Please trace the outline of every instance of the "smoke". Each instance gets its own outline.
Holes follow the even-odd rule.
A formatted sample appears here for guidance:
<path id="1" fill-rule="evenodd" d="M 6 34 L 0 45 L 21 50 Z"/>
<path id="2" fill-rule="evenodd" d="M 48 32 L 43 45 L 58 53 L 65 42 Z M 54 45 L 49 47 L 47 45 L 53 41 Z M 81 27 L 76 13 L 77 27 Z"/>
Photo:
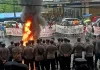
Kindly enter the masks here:
<path id="1" fill-rule="evenodd" d="M 33 18 L 32 22 L 33 24 L 32 33 L 35 33 L 33 35 L 35 36 L 33 36 L 36 40 L 38 38 L 40 34 L 41 28 L 40 29 L 41 26 L 44 27 L 46 22 L 44 18 L 42 17 L 40 13 L 41 11 L 42 0 L 19 0 L 20 5 L 23 6 L 22 15 L 21 16 L 21 20 L 24 22 L 26 22 L 29 17 L 31 16 Z"/>

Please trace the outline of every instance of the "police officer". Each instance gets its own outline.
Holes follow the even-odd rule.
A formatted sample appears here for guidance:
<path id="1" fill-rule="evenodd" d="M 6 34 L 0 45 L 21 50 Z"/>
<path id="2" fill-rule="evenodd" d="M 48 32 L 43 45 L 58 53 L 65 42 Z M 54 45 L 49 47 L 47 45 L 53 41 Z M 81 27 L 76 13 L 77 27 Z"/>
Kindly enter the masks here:
<path id="1" fill-rule="evenodd" d="M 73 51 L 74 55 L 73 66 L 74 68 L 75 64 L 75 60 L 74 62 L 75 58 L 82 58 L 82 51 L 83 53 L 85 46 L 84 48 L 84 44 L 81 42 L 81 38 L 79 38 L 81 37 L 77 38 L 77 41 L 74 45 Z"/>
<path id="2" fill-rule="evenodd" d="M 23 54 L 24 58 L 24 62 L 29 68 L 29 64 L 30 64 L 31 70 L 35 69 L 34 68 L 33 60 L 35 55 L 34 54 L 34 49 L 35 48 L 31 47 L 31 43 L 29 41 L 26 45 L 26 47 L 24 49 L 24 53 Z"/>
<path id="3" fill-rule="evenodd" d="M 77 38 L 77 41 L 74 45 L 74 49 L 73 50 L 74 54 L 74 58 L 82 58 L 82 52 L 83 52 L 85 47 L 83 46 L 85 45 L 81 42 L 81 38 L 79 38 L 81 37 Z"/>
<path id="4" fill-rule="evenodd" d="M 85 57 L 87 61 L 88 66 L 92 69 L 90 70 L 93 70 L 94 65 L 93 64 L 93 56 L 94 48 L 93 44 L 91 44 L 89 39 L 86 39 L 85 48 L 85 53 L 86 51 Z"/>
<path id="5" fill-rule="evenodd" d="M 65 38 L 64 41 L 64 43 L 62 43 L 60 49 L 59 50 L 61 58 L 61 63 L 60 61 L 61 65 L 60 63 L 61 66 L 61 69 L 64 70 L 68 69 L 69 70 L 70 70 L 71 57 L 72 50 L 72 46 L 69 42 L 68 44 L 68 39 Z M 66 67 L 67 65 L 67 69 Z"/>
<path id="6" fill-rule="evenodd" d="M 99 58 L 100 60 L 100 35 L 97 36 L 98 40 L 97 39 L 96 44 L 95 57 L 95 68 L 97 68 L 97 62 Z"/>
<path id="7" fill-rule="evenodd" d="M 51 40 L 49 45 L 48 45 L 46 50 L 47 58 L 47 70 L 50 70 L 50 63 L 51 65 L 51 69 L 54 70 L 55 70 L 55 52 L 57 51 L 57 47 L 55 46 L 53 41 Z"/>
<path id="8" fill-rule="evenodd" d="M 40 70 L 40 66 L 42 70 L 44 70 L 44 57 L 45 49 L 43 45 L 42 45 L 40 40 L 37 40 L 37 42 L 36 46 L 34 50 L 35 56 L 35 61 L 37 62 L 35 62 L 37 70 Z"/>
<path id="9" fill-rule="evenodd" d="M 12 50 L 12 54 L 14 59 L 12 60 L 17 62 L 19 63 L 22 63 L 22 50 L 18 45 L 18 43 L 15 43 L 15 46 Z"/>
<path id="10" fill-rule="evenodd" d="M 46 44 L 49 45 L 50 44 L 50 40 L 48 39 L 46 39 Z"/>
<path id="11" fill-rule="evenodd" d="M 2 51 L 3 55 L 2 57 L 3 59 L 3 63 L 7 62 L 10 56 L 10 52 L 8 48 L 5 48 L 5 44 L 2 44 L 2 49 L 3 47 Z"/>
<path id="12" fill-rule="evenodd" d="M 0 70 L 4 70 L 3 58 L 3 49 L 1 45 L 1 41 L 0 44 Z"/>
<path id="13" fill-rule="evenodd" d="M 14 44 L 12 40 L 11 43 L 11 44 L 12 45 L 8 46 L 8 48 L 10 52 L 9 62 L 10 60 L 11 62 L 13 58 L 12 53 L 12 49 L 14 48 Z"/>

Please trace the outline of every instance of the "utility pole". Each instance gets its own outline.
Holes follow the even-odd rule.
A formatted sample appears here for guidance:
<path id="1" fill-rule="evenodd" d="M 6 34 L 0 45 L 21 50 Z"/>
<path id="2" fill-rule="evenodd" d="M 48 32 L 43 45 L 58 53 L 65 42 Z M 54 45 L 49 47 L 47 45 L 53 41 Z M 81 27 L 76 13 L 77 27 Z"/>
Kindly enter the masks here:
<path id="1" fill-rule="evenodd" d="M 13 7 L 14 17 L 16 17 L 16 13 L 15 6 L 15 1 L 13 0 L 14 7 L 13 5 Z"/>

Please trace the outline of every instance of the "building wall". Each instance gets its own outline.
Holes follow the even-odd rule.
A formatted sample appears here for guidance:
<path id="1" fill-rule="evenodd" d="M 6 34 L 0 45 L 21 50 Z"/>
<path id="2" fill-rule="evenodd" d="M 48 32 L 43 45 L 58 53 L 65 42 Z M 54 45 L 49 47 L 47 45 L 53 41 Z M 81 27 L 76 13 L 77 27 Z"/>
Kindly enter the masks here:
<path id="1" fill-rule="evenodd" d="M 97 16 L 99 14 L 100 16 L 100 9 L 98 8 L 89 8 L 89 13 L 93 15 L 91 16 Z"/>

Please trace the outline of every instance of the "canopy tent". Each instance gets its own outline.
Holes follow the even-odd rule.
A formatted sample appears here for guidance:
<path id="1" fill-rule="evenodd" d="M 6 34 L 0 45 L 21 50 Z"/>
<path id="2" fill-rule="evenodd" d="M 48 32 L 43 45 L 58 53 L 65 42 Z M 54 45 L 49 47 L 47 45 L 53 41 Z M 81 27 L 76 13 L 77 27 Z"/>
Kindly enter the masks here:
<path id="1" fill-rule="evenodd" d="M 16 12 L 14 16 L 14 13 L 0 13 L 0 19 L 13 18 L 20 18 L 21 12 Z"/>
<path id="2" fill-rule="evenodd" d="M 84 15 L 82 16 L 84 17 L 89 17 L 93 14 L 86 14 Z"/>

